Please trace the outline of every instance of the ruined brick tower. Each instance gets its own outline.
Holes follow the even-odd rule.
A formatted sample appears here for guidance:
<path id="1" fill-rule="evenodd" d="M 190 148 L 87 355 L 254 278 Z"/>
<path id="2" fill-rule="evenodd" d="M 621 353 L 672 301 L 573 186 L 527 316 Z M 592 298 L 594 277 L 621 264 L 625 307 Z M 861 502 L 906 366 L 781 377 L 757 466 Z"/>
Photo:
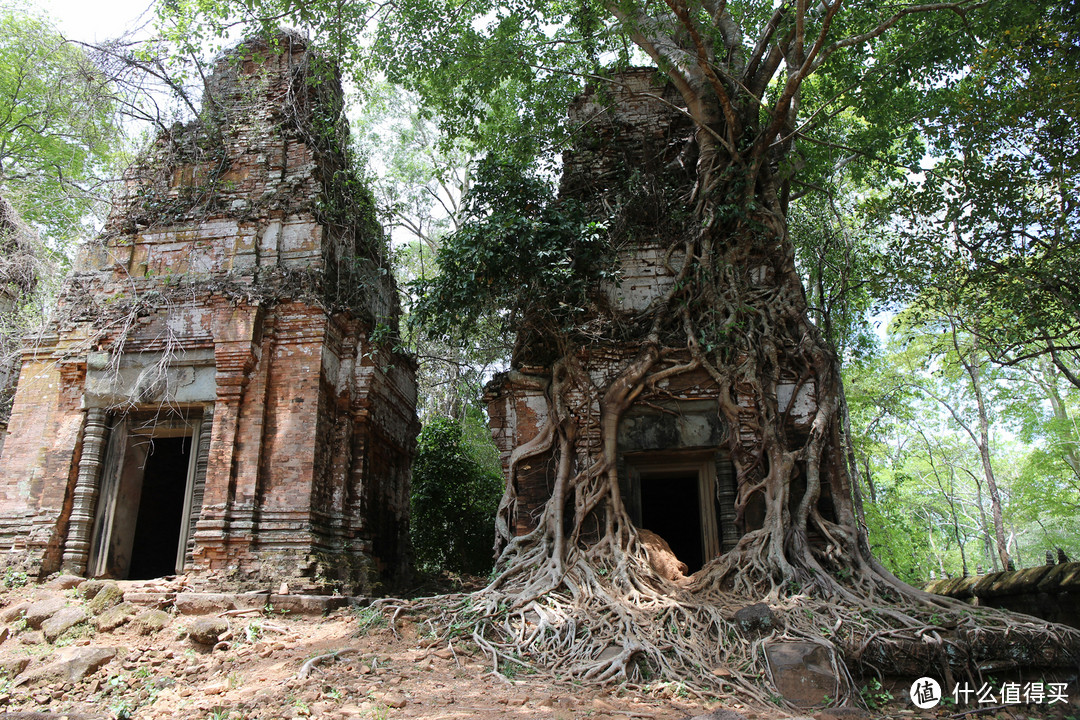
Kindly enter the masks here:
<path id="1" fill-rule="evenodd" d="M 564 156 L 560 196 L 581 201 L 613 229 L 619 280 L 600 283 L 591 299 L 593 306 L 581 325 L 590 324 L 577 352 L 579 364 L 597 388 L 606 388 L 637 355 L 640 346 L 622 339 L 618 328 L 637 324 L 675 283 L 685 254 L 678 210 L 691 182 L 686 181 L 697 159 L 690 138 L 695 130 L 674 87 L 658 79 L 656 68 L 638 68 L 618 73 L 600 89 L 589 89 L 571 104 L 569 126 L 586 129 Z M 617 430 L 617 464 L 621 496 L 634 523 L 661 536 L 692 572 L 735 546 L 745 533 L 762 526 L 765 505 L 763 491 L 751 493 L 741 512 L 737 505 L 736 462 L 750 463 L 757 440 L 752 422 L 730 428 L 717 409 L 722 390 L 705 369 L 697 367 L 651 384 L 620 419 Z M 489 421 L 516 504 L 507 525 L 517 536 L 531 531 L 552 493 L 556 468 L 550 443 L 541 442 L 549 426 L 552 355 L 534 337 L 518 337 L 510 370 L 497 376 L 485 389 Z M 779 405 L 792 434 L 807 433 L 816 405 L 812 383 L 801 383 L 793 372 L 779 388 Z M 586 421 L 600 416 L 599 399 L 576 393 L 567 400 L 578 419 L 578 447 L 597 456 L 600 451 L 599 427 Z M 680 337 L 681 346 L 663 347 L 657 370 L 692 365 L 690 353 Z M 736 386 L 730 392 L 749 418 L 754 418 L 755 399 L 748 388 Z M 589 459 L 579 456 L 577 467 L 588 467 Z M 620 208 L 620 216 L 611 220 L 611 208 Z M 764 261 L 759 272 L 771 272 Z"/>
<path id="2" fill-rule="evenodd" d="M 207 83 L 201 119 L 165 132 L 128 172 L 101 241 L 86 248 L 59 301 L 57 318 L 46 336 L 26 349 L 8 437 L 0 462 L 0 551 L 37 574 L 63 569 L 91 576 L 143 578 L 185 572 L 195 585 L 243 589 L 285 581 L 296 589 L 362 591 L 399 577 L 410 565 L 407 533 L 410 464 L 417 430 L 413 360 L 393 351 L 399 308 L 371 198 L 348 166 L 341 89 L 333 71 L 295 35 L 283 33 L 270 41 L 250 40 L 220 59 Z"/>

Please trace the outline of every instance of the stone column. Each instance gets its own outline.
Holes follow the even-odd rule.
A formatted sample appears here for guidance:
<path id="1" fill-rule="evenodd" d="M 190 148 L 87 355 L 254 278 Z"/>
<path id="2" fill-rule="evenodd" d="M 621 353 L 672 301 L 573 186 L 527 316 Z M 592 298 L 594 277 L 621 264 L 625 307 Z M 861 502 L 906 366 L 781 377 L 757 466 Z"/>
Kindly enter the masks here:
<path id="1" fill-rule="evenodd" d="M 223 303 L 213 309 L 212 330 L 215 341 L 216 392 L 200 514 L 194 528 L 191 571 L 211 571 L 235 564 L 230 552 L 230 525 L 236 478 L 236 453 L 240 429 L 241 412 L 251 371 L 257 365 L 263 318 L 260 307 L 245 305 L 233 306 Z"/>
<path id="2" fill-rule="evenodd" d="M 196 525 L 202 514 L 202 510 L 205 485 L 214 415 L 214 407 L 210 405 L 204 409 L 197 446 L 196 466 L 192 492 L 189 520 L 189 529 L 187 547 L 185 551 L 185 569 L 191 568 L 193 560 L 193 554 Z"/>
<path id="3" fill-rule="evenodd" d="M 205 570 L 221 568 L 226 563 L 230 511 L 235 489 L 235 456 L 242 402 L 248 373 L 254 364 L 254 358 L 249 345 L 244 349 L 229 348 L 223 349 L 220 344 L 215 353 L 217 368 L 217 388 L 203 488 L 203 495 L 199 518 L 195 524 L 192 558 L 194 567 Z"/>
<path id="4" fill-rule="evenodd" d="M 100 472 L 105 445 L 106 429 L 106 414 L 103 408 L 91 408 L 86 411 L 81 456 L 62 563 L 64 571 L 79 575 L 85 574 L 99 491 L 98 479 Z"/>

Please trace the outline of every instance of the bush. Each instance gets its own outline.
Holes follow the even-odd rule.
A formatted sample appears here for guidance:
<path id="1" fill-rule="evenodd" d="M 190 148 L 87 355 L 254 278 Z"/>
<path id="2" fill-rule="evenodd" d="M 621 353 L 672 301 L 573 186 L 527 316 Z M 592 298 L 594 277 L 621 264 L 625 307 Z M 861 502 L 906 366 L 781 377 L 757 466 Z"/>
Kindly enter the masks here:
<path id="1" fill-rule="evenodd" d="M 439 418 L 426 425 L 419 435 L 417 456 L 413 466 L 412 485 L 411 536 L 418 568 L 423 571 L 447 571 L 486 574 L 494 564 L 492 554 L 495 516 L 503 488 L 503 479 L 497 455 L 488 439 L 479 437 L 487 429 L 473 428 L 448 418 Z"/>

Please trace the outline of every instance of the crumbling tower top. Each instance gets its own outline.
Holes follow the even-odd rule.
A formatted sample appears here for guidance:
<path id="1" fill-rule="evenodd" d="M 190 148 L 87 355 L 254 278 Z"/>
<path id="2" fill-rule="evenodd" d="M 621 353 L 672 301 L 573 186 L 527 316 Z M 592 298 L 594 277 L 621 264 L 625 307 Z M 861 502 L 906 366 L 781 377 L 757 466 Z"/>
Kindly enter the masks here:
<path id="1" fill-rule="evenodd" d="M 694 126 L 683 109 L 685 105 L 677 90 L 653 67 L 628 69 L 614 74 L 602 85 L 588 87 L 569 105 L 568 116 L 571 127 L 583 130 L 576 141 L 563 155 L 562 194 L 578 196 L 615 190 L 633 173 L 652 172 L 683 152 Z"/>
<path id="2" fill-rule="evenodd" d="M 284 31 L 267 38 L 249 39 L 220 57 L 205 84 L 201 115 L 190 122 L 173 124 L 129 169 L 105 227 L 104 247 L 91 252 L 76 269 L 86 271 L 112 269 L 115 281 L 167 275 L 194 281 L 226 277 L 230 283 L 280 289 L 288 295 L 299 285 L 327 306 L 347 307 L 373 320 L 396 316 L 396 296 L 388 283 L 386 243 L 375 215 L 373 198 L 354 173 L 346 153 L 349 135 L 336 67 L 311 50 L 300 35 Z M 357 292 L 362 287 L 377 287 L 377 292 Z"/>
<path id="3" fill-rule="evenodd" d="M 8 442 L 0 459 L 0 548 L 11 548 L 0 562 L 17 562 L 38 575 L 62 568 L 80 574 L 136 579 L 183 573 L 201 587 L 248 589 L 289 585 L 312 592 L 333 586 L 363 590 L 404 577 L 409 561 L 407 534 L 409 470 L 416 432 L 414 363 L 385 338 L 398 319 L 397 295 L 371 196 L 351 167 L 340 85 L 334 68 L 292 32 L 244 42 L 219 59 L 206 84 L 200 116 L 165 130 L 128 171 L 100 242 L 87 245 L 57 304 L 56 322 L 45 339 L 25 352 Z"/>

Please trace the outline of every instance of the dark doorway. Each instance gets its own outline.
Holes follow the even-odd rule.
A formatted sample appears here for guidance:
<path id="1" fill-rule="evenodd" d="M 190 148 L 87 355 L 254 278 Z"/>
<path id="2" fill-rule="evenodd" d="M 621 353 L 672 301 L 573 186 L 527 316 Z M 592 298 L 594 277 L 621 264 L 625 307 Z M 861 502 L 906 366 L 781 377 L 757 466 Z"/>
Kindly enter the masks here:
<path id="1" fill-rule="evenodd" d="M 641 473 L 641 526 L 654 532 L 668 542 L 675 555 L 687 565 L 690 573 L 697 572 L 703 564 L 699 476 L 698 471 L 665 473 L 658 470 Z"/>
<path id="2" fill-rule="evenodd" d="M 144 469 L 142 487 L 128 573 L 128 579 L 149 579 L 175 574 L 183 514 L 188 471 L 192 443 L 190 437 L 166 437 L 152 439 Z"/>

